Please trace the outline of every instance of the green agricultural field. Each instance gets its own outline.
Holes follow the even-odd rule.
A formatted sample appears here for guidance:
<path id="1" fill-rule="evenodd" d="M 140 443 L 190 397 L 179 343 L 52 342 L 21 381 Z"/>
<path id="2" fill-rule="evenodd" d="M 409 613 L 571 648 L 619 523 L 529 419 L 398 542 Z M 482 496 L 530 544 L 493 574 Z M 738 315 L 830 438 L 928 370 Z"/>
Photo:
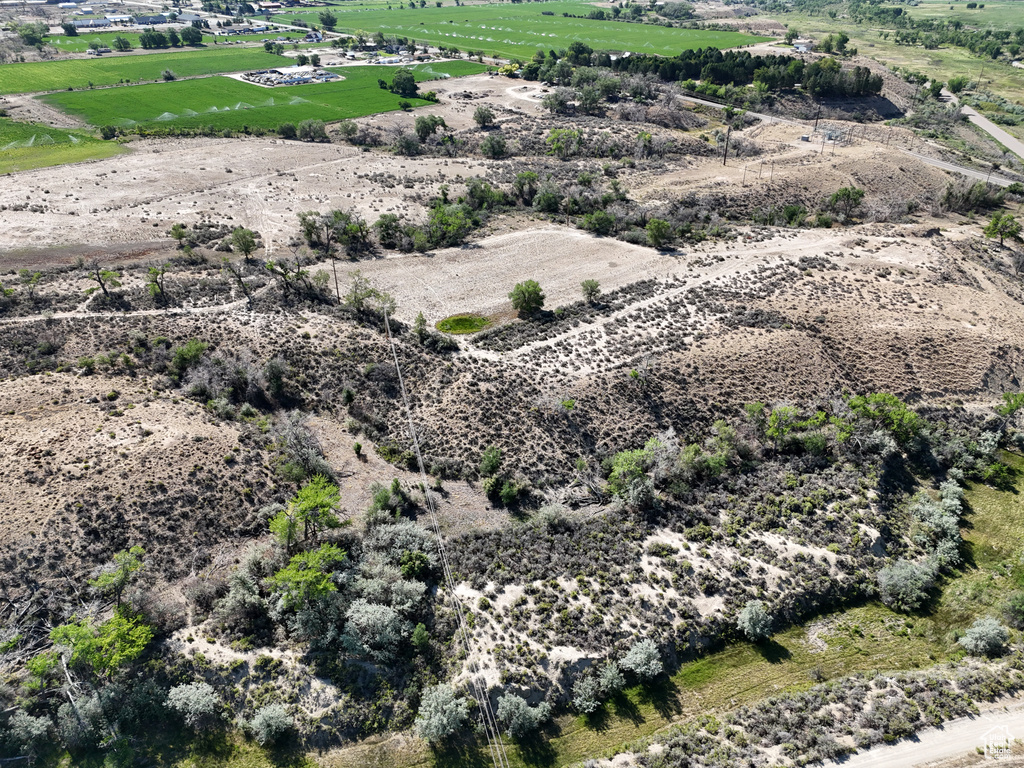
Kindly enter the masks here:
<path id="1" fill-rule="evenodd" d="M 245 126 L 275 130 L 280 123 L 317 119 L 328 122 L 399 109 L 400 96 L 379 88 L 378 78 L 391 80 L 397 68 L 384 66 L 354 66 L 338 69 L 346 79 L 340 82 L 273 88 L 265 88 L 225 77 L 218 77 L 118 88 L 55 93 L 39 97 L 53 106 L 81 117 L 95 126 L 206 127 L 240 130 Z M 459 76 L 482 72 L 486 68 L 473 62 L 454 62 L 446 64 L 419 65 L 413 69 L 418 80 L 424 81 L 448 75 Z M 415 106 L 430 103 L 419 99 L 410 99 Z"/>
<path id="2" fill-rule="evenodd" d="M 77 36 L 71 37 L 60 35 L 51 36 L 46 38 L 45 43 L 63 53 L 82 52 L 88 50 L 91 42 L 97 42 L 102 47 L 111 47 L 114 38 L 120 36 L 128 39 L 135 48 L 139 47 L 139 33 L 122 31 L 108 32 L 93 32 L 89 30 L 84 30 Z"/>
<path id="3" fill-rule="evenodd" d="M 116 84 L 121 81 L 160 80 L 164 69 L 170 69 L 179 77 L 186 77 L 280 66 L 292 62 L 258 48 L 226 47 L 198 47 L 198 48 L 168 53 L 119 56 L 108 54 L 98 58 L 7 64 L 0 67 L 0 94 L 24 93 L 88 87 L 90 83 L 98 86 Z"/>
<path id="4" fill-rule="evenodd" d="M 1024 26 L 1024 4 L 1018 0 L 997 0 L 993 2 L 983 0 L 984 8 L 967 9 L 966 0 L 957 0 L 953 2 L 938 0 L 922 0 L 918 5 L 907 9 L 907 13 L 914 19 L 929 19 L 958 20 L 967 27 L 977 29 L 1014 30 Z"/>
<path id="5" fill-rule="evenodd" d="M 0 173 L 5 173 L 108 157 L 124 151 L 125 147 L 114 142 L 105 142 L 86 132 L 63 130 L 40 124 L 23 123 L 0 117 Z"/>
<path id="6" fill-rule="evenodd" d="M 669 28 L 659 26 L 563 17 L 562 13 L 585 15 L 595 6 L 576 2 L 546 2 L 542 4 L 487 4 L 456 7 L 447 3 L 439 9 L 432 4 L 424 8 L 368 9 L 337 7 L 331 9 L 338 18 L 336 31 L 373 33 L 379 30 L 385 34 L 467 50 L 482 50 L 485 54 L 506 57 L 530 58 L 537 50 L 565 49 L 574 41 L 582 41 L 596 49 L 674 55 L 684 50 L 706 47 L 728 48 L 770 39 L 734 32 Z M 277 15 L 274 20 L 285 24 L 299 17 L 310 24 L 319 24 L 318 12 Z"/>

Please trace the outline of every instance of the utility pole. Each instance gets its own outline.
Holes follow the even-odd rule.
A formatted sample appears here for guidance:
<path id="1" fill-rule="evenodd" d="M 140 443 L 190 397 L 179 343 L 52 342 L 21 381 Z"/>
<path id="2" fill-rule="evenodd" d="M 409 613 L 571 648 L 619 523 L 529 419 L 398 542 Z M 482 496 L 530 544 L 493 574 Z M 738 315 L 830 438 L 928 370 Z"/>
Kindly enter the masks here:
<path id="1" fill-rule="evenodd" d="M 820 105 L 816 114 L 814 125 L 814 131 L 816 131 L 818 122 L 820 115 L 821 108 Z"/>
<path id="2" fill-rule="evenodd" d="M 725 166 L 728 155 L 730 137 L 731 135 L 731 125 L 728 126 L 723 158 L 723 166 Z"/>

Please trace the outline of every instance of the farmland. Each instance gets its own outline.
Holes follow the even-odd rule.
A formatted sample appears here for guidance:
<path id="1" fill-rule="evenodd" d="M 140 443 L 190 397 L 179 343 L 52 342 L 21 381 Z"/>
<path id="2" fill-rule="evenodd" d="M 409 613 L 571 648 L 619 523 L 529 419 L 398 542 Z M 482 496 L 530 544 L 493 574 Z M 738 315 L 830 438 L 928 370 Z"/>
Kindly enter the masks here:
<path id="1" fill-rule="evenodd" d="M 378 77 L 390 80 L 396 69 L 384 66 L 360 66 L 340 69 L 345 79 L 339 82 L 268 89 L 224 77 L 206 78 L 121 88 L 55 93 L 42 97 L 44 101 L 67 112 L 81 117 L 93 125 L 139 125 L 188 127 L 207 126 L 236 130 L 246 126 L 274 129 L 282 123 L 313 119 L 332 121 L 399 109 L 400 97 L 378 87 Z M 418 80 L 429 80 L 445 74 L 457 76 L 481 72 L 485 67 L 472 62 L 453 62 L 444 64 L 422 65 L 413 69 Z M 410 99 L 414 105 L 427 104 L 424 100 Z"/>
<path id="2" fill-rule="evenodd" d="M 125 150 L 121 145 L 102 141 L 83 131 L 71 131 L 59 129 L 46 125 L 16 122 L 5 118 L 0 118 L 0 174 L 111 156 Z"/>
<path id="3" fill-rule="evenodd" d="M 118 56 L 105 55 L 101 58 L 7 64 L 0 68 L 0 94 L 10 94 L 86 88 L 92 85 L 113 85 L 123 81 L 159 80 L 164 69 L 170 69 L 179 77 L 186 77 L 249 70 L 283 65 L 289 60 L 252 48 L 218 47 L 144 55 Z"/>
<path id="4" fill-rule="evenodd" d="M 542 4 L 502 5 L 486 4 L 473 6 L 381 9 L 331 8 L 338 18 L 336 30 L 353 33 L 368 30 L 466 50 L 480 50 L 505 57 L 529 58 L 538 50 L 567 48 L 573 41 L 582 41 L 596 49 L 674 55 L 683 50 L 707 47 L 730 48 L 766 39 L 729 31 L 694 30 L 566 17 L 562 14 L 585 16 L 592 8 L 588 3 L 554 2 Z M 277 15 L 274 20 L 285 24 L 300 18 L 310 24 L 319 24 L 318 12 Z"/>

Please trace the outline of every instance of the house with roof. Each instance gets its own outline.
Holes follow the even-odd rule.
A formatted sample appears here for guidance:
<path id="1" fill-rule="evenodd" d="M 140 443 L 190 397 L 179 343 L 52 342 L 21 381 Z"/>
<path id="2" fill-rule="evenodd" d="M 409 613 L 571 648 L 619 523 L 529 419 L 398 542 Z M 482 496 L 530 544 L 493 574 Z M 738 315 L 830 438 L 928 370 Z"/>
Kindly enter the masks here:
<path id="1" fill-rule="evenodd" d="M 163 24 L 167 22 L 167 18 L 163 15 L 138 15 L 133 17 L 135 24 L 139 26 L 151 26 L 159 24 Z"/>
<path id="2" fill-rule="evenodd" d="M 103 19 L 77 19 L 73 21 L 73 23 L 76 29 L 83 29 L 106 28 L 111 26 L 111 22 L 105 18 Z"/>

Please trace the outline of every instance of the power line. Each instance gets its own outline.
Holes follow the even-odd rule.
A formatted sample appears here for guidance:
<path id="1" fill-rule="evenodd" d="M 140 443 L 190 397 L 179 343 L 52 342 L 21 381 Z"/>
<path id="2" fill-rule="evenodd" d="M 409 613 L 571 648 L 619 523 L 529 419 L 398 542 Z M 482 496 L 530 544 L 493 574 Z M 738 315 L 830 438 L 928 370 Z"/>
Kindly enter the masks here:
<path id="1" fill-rule="evenodd" d="M 458 629 L 466 655 L 471 675 L 470 682 L 480 707 L 482 722 L 492 760 L 496 768 L 511 768 L 501 735 L 501 731 L 492 708 L 485 685 L 477 676 L 479 662 L 473 658 L 471 637 L 463 611 L 464 607 L 455 592 L 456 586 L 438 522 L 433 496 L 427 488 L 427 477 L 410 405 L 387 315 L 386 309 L 384 315 L 386 333 L 395 365 L 404 407 L 406 412 L 413 450 L 416 456 L 426 503 L 435 535 L 449 599 L 457 619 Z"/>

